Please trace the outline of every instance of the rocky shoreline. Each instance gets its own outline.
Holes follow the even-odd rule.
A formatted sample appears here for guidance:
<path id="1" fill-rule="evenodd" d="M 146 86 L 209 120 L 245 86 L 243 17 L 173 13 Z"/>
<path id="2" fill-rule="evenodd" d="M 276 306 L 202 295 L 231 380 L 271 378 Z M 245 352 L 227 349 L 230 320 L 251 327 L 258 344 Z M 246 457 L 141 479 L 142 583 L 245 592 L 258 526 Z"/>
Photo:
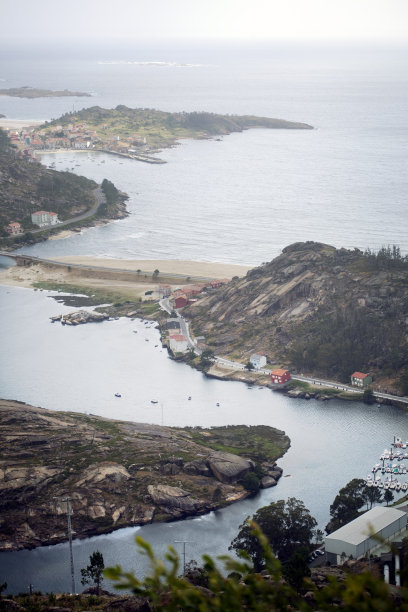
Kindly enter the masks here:
<path id="1" fill-rule="evenodd" d="M 106 419 L 92 415 L 52 411 L 9 400 L 0 400 L 0 437 L 2 452 L 0 463 L 0 551 L 14 551 L 66 541 L 66 497 L 70 498 L 73 534 L 75 538 L 107 533 L 123 527 L 141 525 L 152 522 L 166 522 L 206 513 L 243 499 L 252 493 L 246 487 L 245 475 L 251 474 L 258 479 L 258 485 L 263 488 L 276 485 L 283 471 L 275 463 L 290 447 L 290 440 L 282 431 L 266 426 L 233 426 L 205 429 L 186 428 L 181 429 Z"/>

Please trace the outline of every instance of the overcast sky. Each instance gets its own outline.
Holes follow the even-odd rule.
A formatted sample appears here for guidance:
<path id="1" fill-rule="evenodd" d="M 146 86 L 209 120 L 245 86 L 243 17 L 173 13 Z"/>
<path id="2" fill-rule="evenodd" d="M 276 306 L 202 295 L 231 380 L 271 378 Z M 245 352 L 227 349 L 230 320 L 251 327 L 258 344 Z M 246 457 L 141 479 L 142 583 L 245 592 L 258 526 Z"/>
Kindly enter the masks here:
<path id="1" fill-rule="evenodd" d="M 210 40 L 269 40 L 294 39 L 365 40 L 370 39 L 383 41 L 408 42 L 408 0 L 0 0 L 1 38 L 6 43 L 34 42 L 39 44 L 70 41 L 84 42 L 101 41 L 144 41 L 205 39 Z"/>

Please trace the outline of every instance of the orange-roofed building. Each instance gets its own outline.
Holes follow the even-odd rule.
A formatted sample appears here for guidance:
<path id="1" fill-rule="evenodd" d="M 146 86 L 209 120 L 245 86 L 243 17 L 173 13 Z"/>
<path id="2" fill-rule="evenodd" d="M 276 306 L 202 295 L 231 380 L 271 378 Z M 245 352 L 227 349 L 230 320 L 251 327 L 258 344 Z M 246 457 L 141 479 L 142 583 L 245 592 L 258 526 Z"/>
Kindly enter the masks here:
<path id="1" fill-rule="evenodd" d="M 282 384 L 289 381 L 291 379 L 291 375 L 289 371 L 284 369 L 276 369 L 271 371 L 271 382 L 275 384 Z"/>

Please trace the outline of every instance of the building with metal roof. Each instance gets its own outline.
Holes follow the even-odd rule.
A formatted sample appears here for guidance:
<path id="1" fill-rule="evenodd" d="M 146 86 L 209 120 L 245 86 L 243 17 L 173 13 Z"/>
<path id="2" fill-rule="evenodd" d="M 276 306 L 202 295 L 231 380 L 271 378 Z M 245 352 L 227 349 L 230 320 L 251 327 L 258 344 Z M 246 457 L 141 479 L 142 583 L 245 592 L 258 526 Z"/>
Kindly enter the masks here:
<path id="1" fill-rule="evenodd" d="M 392 541 L 407 529 L 407 520 L 408 516 L 406 512 L 395 508 L 376 506 L 351 522 L 325 537 L 325 548 L 327 555 L 327 560 L 334 564 L 340 564 L 349 558 L 358 559 L 374 552 L 375 548 L 380 549 L 383 544 L 373 536 L 378 536 L 381 540 Z"/>

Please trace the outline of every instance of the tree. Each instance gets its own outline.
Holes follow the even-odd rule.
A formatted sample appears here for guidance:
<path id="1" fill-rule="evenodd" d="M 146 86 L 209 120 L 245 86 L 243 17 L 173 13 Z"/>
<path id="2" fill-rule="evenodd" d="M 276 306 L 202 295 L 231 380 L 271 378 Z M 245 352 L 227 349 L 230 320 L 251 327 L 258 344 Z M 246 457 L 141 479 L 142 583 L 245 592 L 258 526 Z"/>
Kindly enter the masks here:
<path id="1" fill-rule="evenodd" d="M 287 562 L 298 548 L 305 546 L 309 552 L 312 547 L 311 542 L 316 533 L 317 522 L 310 514 L 309 510 L 304 505 L 302 501 L 292 497 L 286 501 L 280 500 L 259 509 L 255 514 L 252 519 L 260 528 L 265 535 L 275 555 L 283 562 Z M 238 534 L 231 543 L 229 550 L 244 551 L 253 561 L 255 570 L 259 571 L 264 568 L 265 563 L 264 552 L 259 540 L 254 534 L 249 522 L 249 516 L 244 523 L 240 526 Z"/>
<path id="2" fill-rule="evenodd" d="M 0 598 L 1 598 L 3 591 L 7 589 L 7 582 L 2 582 L 4 583 L 0 584 Z"/>
<path id="3" fill-rule="evenodd" d="M 254 366 L 251 361 L 248 361 L 246 365 L 245 364 L 245 369 L 249 371 L 250 371 L 254 370 Z"/>
<path id="4" fill-rule="evenodd" d="M 155 269 L 152 276 L 153 279 L 157 279 L 159 275 L 159 270 L 157 269 Z"/>
<path id="5" fill-rule="evenodd" d="M 384 492 L 383 500 L 386 502 L 387 506 L 392 502 L 394 498 L 394 494 L 393 493 L 390 489 L 386 489 Z"/>
<path id="6" fill-rule="evenodd" d="M 250 492 L 253 493 L 257 493 L 260 487 L 260 481 L 257 475 L 253 472 L 248 472 L 242 479 L 242 483 L 245 489 Z"/>
<path id="7" fill-rule="evenodd" d="M 202 352 L 200 359 L 200 363 L 202 367 L 207 368 L 213 363 L 215 357 L 214 353 L 211 349 L 207 349 Z"/>
<path id="8" fill-rule="evenodd" d="M 367 505 L 367 509 L 372 509 L 373 503 L 381 503 L 383 500 L 382 494 L 381 490 L 376 487 L 369 487 L 367 485 L 363 491 L 363 495 L 365 496 L 365 500 Z M 368 507 L 369 504 L 369 508 Z"/>
<path id="9" fill-rule="evenodd" d="M 337 529 L 353 520 L 359 515 L 359 511 L 366 502 L 366 482 L 362 479 L 352 479 L 346 486 L 341 489 L 330 507 L 330 521 L 326 527 L 326 532 L 329 533 Z"/>
<path id="10" fill-rule="evenodd" d="M 82 577 L 81 582 L 83 585 L 88 584 L 92 582 L 97 588 L 97 594 L 99 595 L 100 590 L 100 586 L 103 581 L 104 562 L 103 555 L 98 551 L 94 551 L 90 556 L 90 564 L 85 568 L 81 569 L 81 575 Z"/>

